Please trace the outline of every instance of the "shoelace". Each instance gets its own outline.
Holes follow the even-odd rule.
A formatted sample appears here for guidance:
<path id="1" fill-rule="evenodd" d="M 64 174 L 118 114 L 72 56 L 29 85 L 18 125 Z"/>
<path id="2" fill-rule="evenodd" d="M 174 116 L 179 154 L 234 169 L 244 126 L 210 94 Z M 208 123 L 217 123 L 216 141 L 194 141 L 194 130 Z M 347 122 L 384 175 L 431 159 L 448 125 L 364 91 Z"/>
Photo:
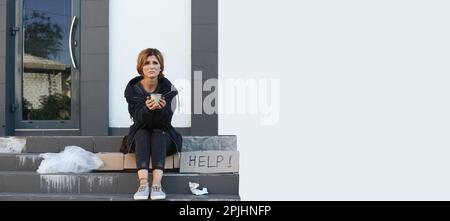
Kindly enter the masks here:
<path id="1" fill-rule="evenodd" d="M 152 191 L 161 192 L 161 186 L 152 186 Z"/>
<path id="2" fill-rule="evenodd" d="M 138 192 L 144 192 L 147 186 L 143 185 L 144 186 L 140 186 L 138 190 Z"/>

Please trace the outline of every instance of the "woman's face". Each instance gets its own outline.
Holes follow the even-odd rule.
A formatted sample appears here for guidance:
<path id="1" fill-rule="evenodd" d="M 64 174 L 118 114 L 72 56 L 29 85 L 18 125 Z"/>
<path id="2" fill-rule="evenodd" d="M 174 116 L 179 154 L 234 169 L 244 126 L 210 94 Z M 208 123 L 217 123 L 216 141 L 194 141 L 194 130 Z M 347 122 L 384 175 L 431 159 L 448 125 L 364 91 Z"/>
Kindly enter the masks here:
<path id="1" fill-rule="evenodd" d="M 157 56 L 151 55 L 153 56 L 148 56 L 146 61 L 143 67 L 143 70 L 144 78 L 157 78 L 161 70 L 159 61 L 158 60 L 156 57 Z"/>

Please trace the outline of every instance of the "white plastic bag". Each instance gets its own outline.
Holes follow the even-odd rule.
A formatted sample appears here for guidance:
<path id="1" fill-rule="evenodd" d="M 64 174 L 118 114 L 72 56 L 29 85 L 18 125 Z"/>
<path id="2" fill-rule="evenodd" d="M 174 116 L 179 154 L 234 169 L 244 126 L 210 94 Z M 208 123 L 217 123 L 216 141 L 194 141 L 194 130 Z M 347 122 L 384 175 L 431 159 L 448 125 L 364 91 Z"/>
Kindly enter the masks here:
<path id="1" fill-rule="evenodd" d="M 93 170 L 97 169 L 103 166 L 103 162 L 98 156 L 91 152 L 87 151 L 80 147 L 76 146 L 66 146 L 63 152 L 57 153 L 51 153 L 39 154 L 40 157 L 44 158 L 39 167 L 37 171 L 39 173 L 78 173 L 89 172 Z"/>
<path id="2" fill-rule="evenodd" d="M 192 194 L 197 195 L 203 195 L 208 194 L 207 188 L 203 187 L 200 191 L 200 189 L 198 189 L 199 185 L 198 183 L 189 182 L 189 187 L 192 193 Z"/>

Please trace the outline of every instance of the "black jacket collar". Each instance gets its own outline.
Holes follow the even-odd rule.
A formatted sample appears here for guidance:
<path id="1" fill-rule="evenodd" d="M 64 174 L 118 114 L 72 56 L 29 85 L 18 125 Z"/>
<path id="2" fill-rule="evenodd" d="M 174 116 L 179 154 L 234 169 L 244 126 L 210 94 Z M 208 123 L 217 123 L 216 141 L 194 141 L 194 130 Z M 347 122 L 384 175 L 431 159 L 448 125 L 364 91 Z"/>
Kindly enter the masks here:
<path id="1" fill-rule="evenodd" d="M 172 84 L 167 78 L 163 77 L 163 78 L 158 80 L 158 86 L 161 90 L 161 92 L 163 95 L 171 92 L 176 91 L 175 86 L 174 88 Z M 125 92 L 125 95 L 126 97 L 131 96 L 135 96 L 137 92 L 134 89 L 134 85 L 136 85 L 139 81 L 143 79 L 143 77 L 142 76 L 139 76 L 135 77 L 128 82 Z"/>

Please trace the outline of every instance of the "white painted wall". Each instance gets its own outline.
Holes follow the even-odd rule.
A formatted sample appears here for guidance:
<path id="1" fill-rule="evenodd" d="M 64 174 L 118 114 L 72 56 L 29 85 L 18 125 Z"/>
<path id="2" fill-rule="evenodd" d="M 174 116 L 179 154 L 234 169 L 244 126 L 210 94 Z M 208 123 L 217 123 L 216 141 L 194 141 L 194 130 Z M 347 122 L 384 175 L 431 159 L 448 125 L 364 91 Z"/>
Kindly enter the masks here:
<path id="1" fill-rule="evenodd" d="M 450 31 L 448 27 L 450 2 L 442 0 L 383 0 L 375 1 L 341 0 L 304 1 L 292 0 L 219 0 L 219 76 L 223 81 L 227 78 L 275 78 L 280 80 L 280 118 L 278 123 L 270 126 L 261 126 L 259 114 L 219 114 L 219 134 L 237 134 L 240 152 L 240 194 L 243 200 L 450 200 L 450 179 L 447 174 L 450 167 L 450 105 L 449 101 L 450 89 Z"/>
<path id="2" fill-rule="evenodd" d="M 128 127 L 132 122 L 127 111 L 127 104 L 124 96 L 124 92 L 126 85 L 130 79 L 137 75 L 136 66 L 138 53 L 143 49 L 148 48 L 157 48 L 163 53 L 165 60 L 165 76 L 174 83 L 179 91 L 180 107 L 175 113 L 172 122 L 174 127 L 190 127 L 191 123 L 190 119 L 191 95 L 190 89 L 185 86 L 190 86 L 191 76 L 191 0 L 173 0 L 169 1 L 153 0 L 110 0 L 109 37 L 110 69 L 109 80 L 109 106 L 109 127 Z"/>
<path id="3" fill-rule="evenodd" d="M 450 17 L 446 10 L 450 4 L 444 0 L 421 1 L 394 0 L 368 1 L 346 0 L 339 1 L 255 0 L 219 0 L 219 78 L 223 81 L 227 79 L 278 79 L 280 84 L 279 103 L 279 122 L 269 126 L 261 126 L 262 113 L 242 114 L 219 113 L 219 134 L 237 134 L 240 154 L 240 194 L 243 200 L 450 200 L 450 179 L 446 175 L 449 167 L 450 106 L 448 102 L 449 87 L 450 31 L 445 28 Z M 123 92 L 126 83 L 135 73 L 136 57 L 141 48 L 156 47 L 163 51 L 167 60 L 167 74 L 170 79 L 178 78 L 190 80 L 190 10 L 189 1 L 110 0 L 110 127 L 125 127 L 129 124 Z M 142 20 L 155 20 L 156 15 L 167 24 L 152 24 L 164 38 L 152 35 L 153 31 L 140 24 Z M 189 116 L 176 115 L 176 126 L 190 126 Z M 221 92 L 219 101 L 228 106 L 231 99 L 224 99 L 227 93 Z M 190 103 L 190 90 L 183 92 L 189 96 L 184 102 Z"/>

